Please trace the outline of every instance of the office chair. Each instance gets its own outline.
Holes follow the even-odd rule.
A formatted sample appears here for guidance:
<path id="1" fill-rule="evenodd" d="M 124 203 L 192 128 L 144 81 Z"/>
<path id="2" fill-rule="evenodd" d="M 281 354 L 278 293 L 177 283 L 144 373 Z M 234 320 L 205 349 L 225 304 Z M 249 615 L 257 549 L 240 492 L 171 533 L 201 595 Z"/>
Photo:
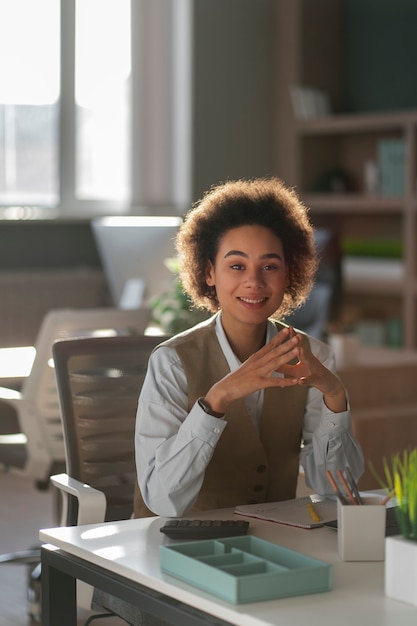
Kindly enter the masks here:
<path id="1" fill-rule="evenodd" d="M 165 339 L 160 336 L 120 336 L 116 337 L 64 340 L 56 342 L 53 347 L 55 370 L 60 401 L 67 465 L 67 472 L 51 476 L 51 481 L 63 493 L 62 525 L 78 525 L 131 518 L 133 511 L 133 498 L 136 481 L 136 472 L 134 448 L 134 434 L 138 397 L 146 373 L 149 356 L 154 347 Z M 110 595 L 77 581 L 77 603 L 80 608 L 90 610 L 109 611 L 133 625 L 144 623 L 136 608 Z"/>
<path id="2" fill-rule="evenodd" d="M 50 474 L 65 470 L 65 455 L 58 396 L 52 356 L 52 344 L 57 340 L 72 337 L 91 336 L 95 334 L 143 334 L 150 319 L 150 310 L 146 308 L 129 311 L 109 308 L 97 309 L 54 309 L 45 316 L 36 341 L 36 353 L 30 374 L 23 383 L 21 392 L 0 387 L 0 434 L 0 465 L 34 479 L 38 488 L 48 488 Z M 5 414 L 5 418 L 7 434 L 2 429 L 2 418 Z"/>
<path id="3" fill-rule="evenodd" d="M 65 451 L 57 388 L 53 364 L 52 349 L 54 341 L 68 337 L 91 336 L 98 333 L 118 335 L 143 334 L 150 320 L 150 310 L 146 308 L 129 311 L 110 308 L 97 309 L 54 309 L 45 316 L 36 341 L 36 355 L 29 376 L 24 380 L 21 392 L 0 387 L 0 434 L 0 463 L 0 467 L 17 472 L 23 476 L 33 478 L 38 489 L 48 488 L 51 474 L 65 470 Z M 40 548 L 36 547 L 26 550 L 0 555 L 0 563 L 12 563 L 35 564 L 40 562 Z M 36 611 L 35 607 L 31 607 L 29 612 Z"/>

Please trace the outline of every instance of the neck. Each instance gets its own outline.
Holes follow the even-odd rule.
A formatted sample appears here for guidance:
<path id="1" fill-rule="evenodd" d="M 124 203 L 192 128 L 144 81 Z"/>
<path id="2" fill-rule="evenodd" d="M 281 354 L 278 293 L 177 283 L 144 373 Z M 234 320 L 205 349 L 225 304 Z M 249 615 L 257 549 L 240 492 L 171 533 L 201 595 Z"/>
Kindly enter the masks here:
<path id="1" fill-rule="evenodd" d="M 234 327 L 230 329 L 223 327 L 227 338 L 232 349 L 237 358 L 242 362 L 243 362 L 263 346 L 266 340 L 266 324 L 259 326 L 246 326 L 241 328 Z"/>

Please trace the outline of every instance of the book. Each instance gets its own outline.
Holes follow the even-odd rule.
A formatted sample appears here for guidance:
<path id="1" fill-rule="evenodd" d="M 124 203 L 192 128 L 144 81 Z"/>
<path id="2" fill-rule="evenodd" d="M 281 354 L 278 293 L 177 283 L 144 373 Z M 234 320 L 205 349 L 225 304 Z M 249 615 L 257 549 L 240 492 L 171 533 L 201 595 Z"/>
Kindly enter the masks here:
<path id="1" fill-rule="evenodd" d="M 283 501 L 264 503 L 237 506 L 234 510 L 235 514 L 241 515 L 292 526 L 309 529 L 323 526 L 326 523 L 333 521 L 337 519 L 337 504 L 336 499 L 323 497 L 314 494 L 314 495 Z M 314 511 L 319 519 L 314 520 Z M 311 510 L 311 506 L 313 506 L 313 516 Z"/>
<path id="2" fill-rule="evenodd" d="M 295 117 L 302 120 L 308 119 L 316 117 L 321 117 L 329 115 L 331 111 L 329 96 L 323 91 L 313 87 L 298 85 L 293 85 L 290 89 L 291 100 Z"/>
<path id="3" fill-rule="evenodd" d="M 405 175 L 405 162 L 406 158 L 405 149 L 405 142 L 401 139 L 381 139 L 378 144 L 378 158 L 380 185 L 380 193 L 384 196 L 399 196 L 404 193 Z"/>

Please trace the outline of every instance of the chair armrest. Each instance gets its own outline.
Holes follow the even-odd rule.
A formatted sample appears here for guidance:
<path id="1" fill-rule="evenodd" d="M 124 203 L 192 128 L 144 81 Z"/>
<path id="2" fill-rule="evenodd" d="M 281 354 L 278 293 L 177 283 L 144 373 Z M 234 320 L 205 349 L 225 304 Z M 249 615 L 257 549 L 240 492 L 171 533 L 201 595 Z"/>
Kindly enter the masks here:
<path id="1" fill-rule="evenodd" d="M 63 497 L 62 526 L 66 526 L 68 501 L 68 494 L 77 498 L 79 504 L 77 525 L 99 523 L 104 522 L 106 507 L 106 500 L 105 496 L 102 492 L 91 487 L 90 486 L 70 477 L 65 473 L 50 476 L 51 481 L 56 488 L 59 489 Z M 77 606 L 87 610 L 91 610 L 93 595 L 93 587 L 77 579 Z"/>
<path id="2" fill-rule="evenodd" d="M 63 498 L 63 504 L 62 525 L 66 525 L 67 507 L 67 496 L 71 495 L 77 498 L 78 502 L 78 514 L 77 525 L 101 523 L 105 521 L 106 503 L 106 498 L 104 493 L 68 476 L 65 472 L 61 474 L 51 476 L 51 483 L 61 491 Z"/>

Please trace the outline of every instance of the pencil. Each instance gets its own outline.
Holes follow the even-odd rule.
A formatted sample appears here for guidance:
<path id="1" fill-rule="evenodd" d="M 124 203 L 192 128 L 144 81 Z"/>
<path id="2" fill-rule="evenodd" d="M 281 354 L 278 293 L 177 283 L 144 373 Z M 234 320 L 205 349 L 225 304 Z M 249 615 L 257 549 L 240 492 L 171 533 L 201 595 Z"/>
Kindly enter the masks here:
<path id="1" fill-rule="evenodd" d="M 381 505 L 385 506 L 388 502 L 395 494 L 395 489 L 392 489 L 380 502 Z"/>
<path id="2" fill-rule="evenodd" d="M 340 502 L 344 505 L 348 503 L 346 499 L 341 492 L 330 470 L 326 470 L 326 475 L 330 483 Z"/>
<path id="3" fill-rule="evenodd" d="M 362 501 L 358 487 L 354 479 L 351 471 L 348 465 L 345 469 L 346 478 L 353 494 L 358 504 L 362 505 Z"/>
<path id="4" fill-rule="evenodd" d="M 307 508 L 311 518 L 313 522 L 320 522 L 321 520 L 320 516 L 319 515 L 313 505 L 311 501 L 307 503 Z"/>
<path id="5" fill-rule="evenodd" d="M 339 468 L 337 471 L 337 475 L 341 482 L 346 493 L 347 497 L 348 500 L 351 505 L 356 505 L 358 504 L 354 497 L 352 492 L 341 470 Z"/>

